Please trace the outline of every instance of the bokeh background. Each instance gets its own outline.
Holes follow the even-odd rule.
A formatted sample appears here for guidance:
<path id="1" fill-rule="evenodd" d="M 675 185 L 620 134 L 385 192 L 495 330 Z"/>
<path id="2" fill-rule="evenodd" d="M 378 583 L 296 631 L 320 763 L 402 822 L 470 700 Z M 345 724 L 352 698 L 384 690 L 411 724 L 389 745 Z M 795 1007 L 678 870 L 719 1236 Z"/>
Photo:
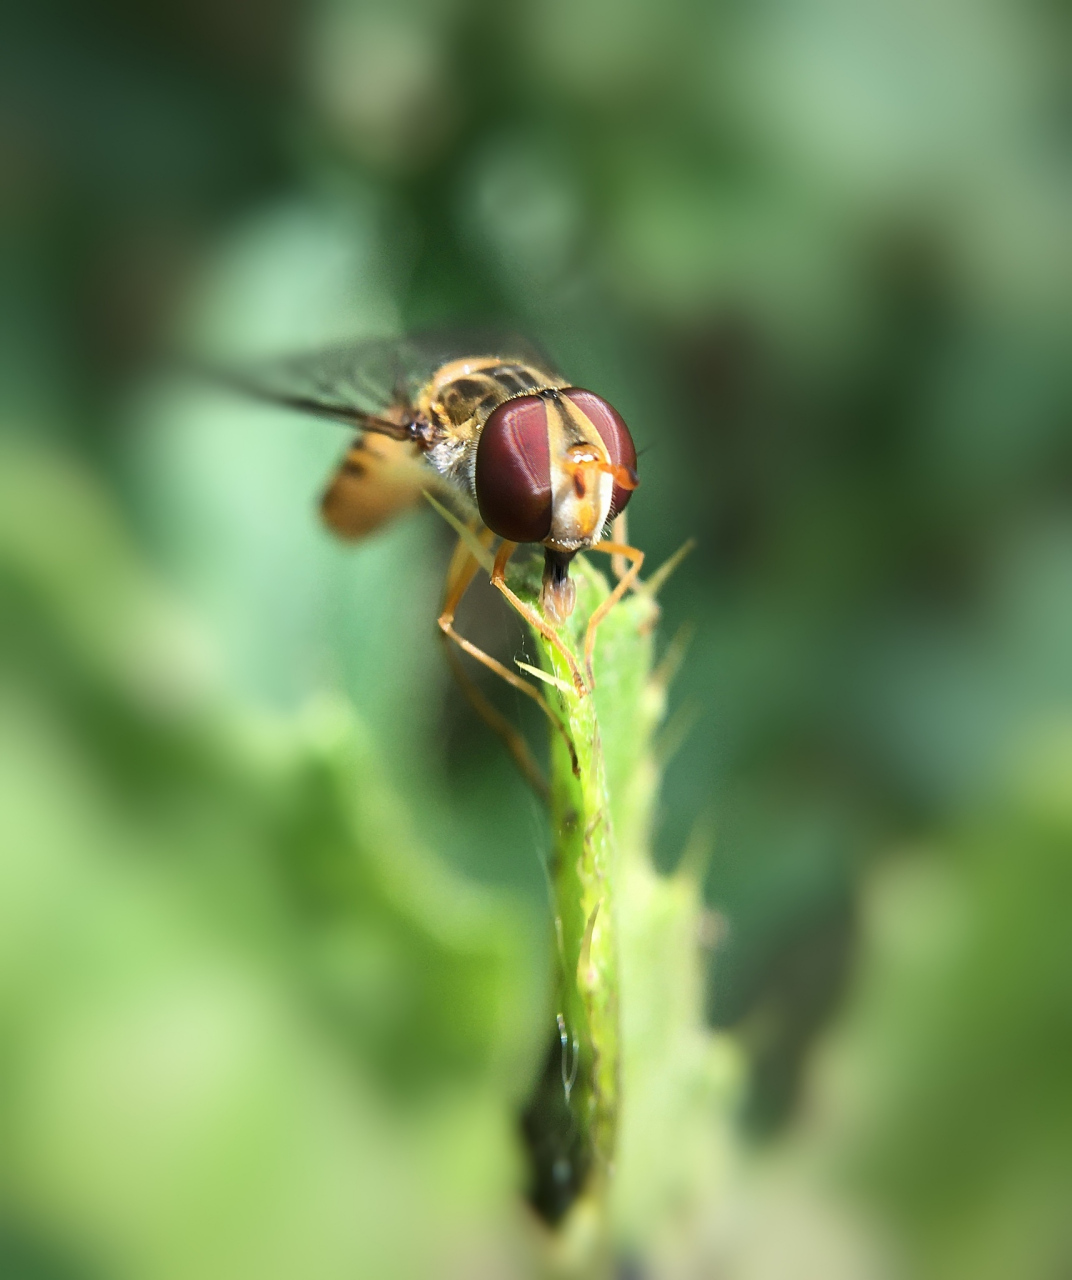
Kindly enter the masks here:
<path id="1" fill-rule="evenodd" d="M 1040 0 L 516 0 L 43 0 L 5 5 L 0 53 L 0 597 L 0 1274 L 7 1278 L 525 1275 L 516 1114 L 538 1066 L 546 961 L 545 823 L 498 746 L 450 684 L 432 624 L 450 538 L 431 512 L 413 516 L 357 550 L 334 545 L 315 521 L 315 497 L 345 441 L 332 426 L 222 399 L 167 372 L 177 350 L 237 358 L 428 327 L 504 322 L 543 343 L 570 376 L 618 406 L 643 452 L 630 534 L 656 564 L 692 535 L 699 544 L 664 593 L 663 636 L 695 631 L 676 687 L 655 857 L 669 871 L 697 830 L 711 831 L 706 1014 L 744 1063 L 719 1133 L 736 1169 L 673 1275 L 1060 1279 L 1072 1274 L 1072 183 L 1068 5 Z M 524 643 L 496 599 L 478 589 L 466 607 L 469 633 L 506 656 Z M 621 1274 L 648 1275 L 642 1248 Z"/>

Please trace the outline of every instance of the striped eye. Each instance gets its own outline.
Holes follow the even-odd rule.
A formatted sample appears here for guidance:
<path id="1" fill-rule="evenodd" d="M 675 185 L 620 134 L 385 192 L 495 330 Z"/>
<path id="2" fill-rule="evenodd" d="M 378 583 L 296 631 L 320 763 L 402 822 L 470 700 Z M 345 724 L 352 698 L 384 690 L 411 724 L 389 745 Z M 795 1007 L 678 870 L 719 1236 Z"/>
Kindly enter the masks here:
<path id="1" fill-rule="evenodd" d="M 530 395 L 512 399 L 497 407 L 488 418 L 482 430 L 476 454 L 474 484 L 480 515 L 485 525 L 499 536 L 512 542 L 541 542 L 550 534 L 552 515 L 552 502 L 546 405 L 540 396 Z"/>
<path id="2" fill-rule="evenodd" d="M 621 484 L 616 479 L 612 494 L 610 517 L 620 514 L 627 504 L 636 485 L 636 473 L 637 457 L 634 443 L 627 427 L 620 415 L 608 402 L 591 392 L 576 388 L 571 388 L 561 392 L 562 396 L 576 406 L 596 428 L 607 449 L 612 467 L 621 469 L 624 478 L 632 483 Z"/>

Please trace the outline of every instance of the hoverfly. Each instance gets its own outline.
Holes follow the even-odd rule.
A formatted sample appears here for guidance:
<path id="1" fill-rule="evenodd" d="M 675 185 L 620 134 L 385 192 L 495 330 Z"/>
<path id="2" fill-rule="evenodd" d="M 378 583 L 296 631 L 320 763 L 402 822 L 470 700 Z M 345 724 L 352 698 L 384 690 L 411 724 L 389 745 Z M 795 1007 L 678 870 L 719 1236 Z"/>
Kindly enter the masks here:
<path id="1" fill-rule="evenodd" d="M 362 342 L 223 376 L 227 385 L 263 400 L 340 421 L 358 432 L 321 499 L 321 512 L 328 526 L 343 538 L 361 538 L 419 501 L 424 490 L 436 489 L 451 496 L 485 547 L 500 538 L 490 579 L 517 611 L 562 653 L 580 696 L 593 688 L 592 659 L 598 623 L 635 582 L 644 557 L 638 549 L 603 538 L 611 522 L 623 512 L 637 483 L 635 447 L 626 424 L 606 400 L 563 379 L 544 358 L 520 340 L 417 338 Z M 569 565 L 577 551 L 604 550 L 627 564 L 611 594 L 591 615 L 585 637 L 584 674 L 556 628 L 573 611 L 575 592 Z M 480 563 L 462 540 L 451 563 L 439 625 L 446 638 L 549 709 L 539 691 L 454 630 L 454 614 Z M 545 550 L 539 610 L 521 599 L 507 585 L 504 569 L 519 544 L 540 544 Z"/>

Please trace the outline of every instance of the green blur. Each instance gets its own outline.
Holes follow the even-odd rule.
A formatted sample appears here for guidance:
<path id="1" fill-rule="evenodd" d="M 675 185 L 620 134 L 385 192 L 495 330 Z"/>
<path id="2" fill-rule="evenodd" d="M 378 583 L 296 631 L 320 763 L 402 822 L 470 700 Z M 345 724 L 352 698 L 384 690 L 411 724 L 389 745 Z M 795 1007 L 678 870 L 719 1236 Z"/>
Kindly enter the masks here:
<path id="1" fill-rule="evenodd" d="M 451 683 L 434 626 L 451 537 L 431 511 L 411 516 L 359 548 L 340 547 L 316 523 L 315 498 L 346 443 L 336 427 L 209 394 L 167 368 L 175 350 L 237 358 L 428 327 L 502 322 L 525 332 L 623 413 L 641 452 L 629 534 L 655 567 L 691 536 L 699 543 L 663 590 L 658 650 L 692 627 L 656 753 L 664 778 L 651 837 L 664 878 L 638 885 L 631 922 L 663 974 L 678 974 L 682 1006 L 638 1026 L 634 1051 L 667 1065 L 622 1105 L 630 1156 L 618 1226 L 619 1264 L 665 1275 L 1048 1279 L 1072 1267 L 1072 934 L 1065 920 L 1072 872 L 1072 222 L 1065 9 L 1005 2 L 796 0 L 747 6 L 679 0 L 216 1 L 48 0 L 6 15 L 0 63 L 0 1277 L 528 1276 L 544 1250 L 520 1203 L 526 1176 L 516 1120 L 538 1078 L 551 1009 L 545 819 L 500 746 Z M 537 655 L 497 594 L 480 581 L 461 608 L 461 629 L 506 663 Z M 533 709 L 489 680 L 483 688 L 536 744 L 545 731 Z"/>

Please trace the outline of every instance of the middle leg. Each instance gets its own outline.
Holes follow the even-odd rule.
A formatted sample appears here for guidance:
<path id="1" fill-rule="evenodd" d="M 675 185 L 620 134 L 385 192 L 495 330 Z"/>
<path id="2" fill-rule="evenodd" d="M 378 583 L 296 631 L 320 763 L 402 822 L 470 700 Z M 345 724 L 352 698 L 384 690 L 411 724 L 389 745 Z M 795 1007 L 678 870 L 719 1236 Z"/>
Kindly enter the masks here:
<path id="1" fill-rule="evenodd" d="M 469 655 L 537 703 L 556 729 L 564 733 L 564 725 L 551 708 L 540 690 L 506 667 L 456 631 L 454 621 L 456 610 L 480 565 L 461 539 L 456 548 L 449 568 L 443 609 L 437 621 L 444 641 L 451 641 Z M 547 784 L 523 737 L 490 703 L 469 677 L 448 645 L 448 660 L 459 683 L 477 712 L 503 741 L 522 774 L 541 798 L 547 798 Z"/>

